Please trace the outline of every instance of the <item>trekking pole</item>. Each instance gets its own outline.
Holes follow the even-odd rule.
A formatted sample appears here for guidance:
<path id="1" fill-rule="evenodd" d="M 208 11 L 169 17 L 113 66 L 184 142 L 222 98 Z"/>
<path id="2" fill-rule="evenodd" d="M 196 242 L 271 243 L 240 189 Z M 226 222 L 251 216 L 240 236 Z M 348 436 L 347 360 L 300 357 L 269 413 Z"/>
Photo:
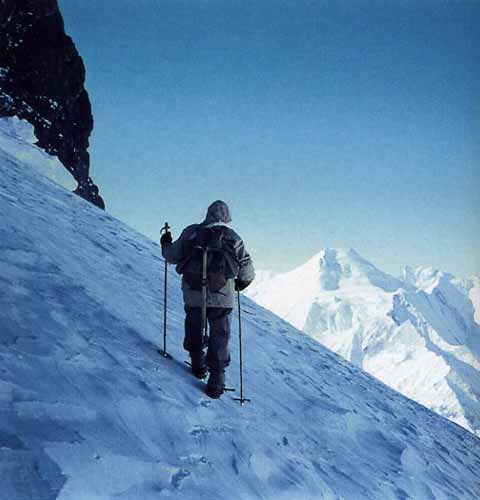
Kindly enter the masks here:
<path id="1" fill-rule="evenodd" d="M 171 356 L 167 351 L 167 290 L 168 268 L 168 264 L 165 258 L 164 282 L 164 295 L 163 326 L 163 351 L 160 351 L 163 357 L 167 358 L 171 358 Z M 160 234 L 170 231 L 170 227 L 167 221 L 162 229 L 161 228 Z"/>
<path id="2" fill-rule="evenodd" d="M 240 292 L 237 290 L 238 313 L 239 325 L 239 340 L 240 374 L 240 398 L 233 398 L 234 400 L 239 401 L 242 406 L 243 406 L 245 402 L 249 402 L 252 400 L 243 397 L 243 367 L 242 344 L 242 338 L 241 317 L 241 313 Z"/>
<path id="3" fill-rule="evenodd" d="M 204 246 L 206 247 L 202 247 L 202 289 L 202 304 L 201 313 L 202 335 L 202 349 L 204 346 L 206 341 L 207 335 L 207 292 L 208 280 L 207 275 L 208 253 L 208 247 Z"/>

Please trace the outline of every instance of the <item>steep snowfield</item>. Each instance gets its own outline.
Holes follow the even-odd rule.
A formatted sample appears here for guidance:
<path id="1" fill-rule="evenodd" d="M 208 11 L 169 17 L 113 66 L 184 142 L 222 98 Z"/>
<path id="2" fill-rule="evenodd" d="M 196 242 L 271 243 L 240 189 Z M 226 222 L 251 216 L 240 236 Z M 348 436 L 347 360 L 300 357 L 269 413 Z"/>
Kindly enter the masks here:
<path id="1" fill-rule="evenodd" d="M 406 268 L 402 279 L 397 279 L 379 270 L 354 251 L 327 249 L 316 255 L 301 267 L 285 274 L 260 273 L 260 279 L 247 291 L 248 295 L 260 304 L 276 313 L 323 344 L 402 393 L 480 435 L 480 370 L 479 279 L 457 280 L 451 275 L 430 269 L 416 269 Z"/>
<path id="2" fill-rule="evenodd" d="M 175 360 L 163 360 L 155 351 L 161 340 L 163 285 L 163 263 L 158 246 L 92 205 L 66 191 L 15 157 L 20 138 L 5 134 L 5 122 L 0 120 L 1 139 L 11 143 L 0 155 L 0 500 L 145 500 L 165 498 L 222 500 L 263 499 L 475 499 L 480 491 L 480 441 L 465 430 L 390 389 L 245 297 L 243 307 L 245 338 L 245 391 L 253 401 L 242 408 L 227 395 L 218 402 L 204 396 L 202 382 L 193 379 L 183 362 L 182 341 L 183 311 L 178 278 L 172 269 L 169 274 L 169 345 Z M 234 327 L 229 384 L 238 385 L 237 339 Z"/>
<path id="3" fill-rule="evenodd" d="M 78 186 L 77 182 L 61 163 L 56 156 L 49 155 L 43 150 L 35 145 L 37 141 L 35 136 L 33 127 L 25 120 L 21 120 L 16 116 L 8 118 L 2 118 L 2 127 L 0 137 L 0 150 L 8 154 L 12 155 L 23 164 L 43 174 L 70 191 L 74 191 Z"/>

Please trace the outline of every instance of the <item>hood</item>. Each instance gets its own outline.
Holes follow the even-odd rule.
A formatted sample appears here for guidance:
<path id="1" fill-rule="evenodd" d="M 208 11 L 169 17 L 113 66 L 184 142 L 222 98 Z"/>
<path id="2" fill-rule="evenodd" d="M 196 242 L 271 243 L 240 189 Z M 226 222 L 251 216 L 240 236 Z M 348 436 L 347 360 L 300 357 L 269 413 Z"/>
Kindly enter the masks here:
<path id="1" fill-rule="evenodd" d="M 206 217 L 202 224 L 207 224 L 214 223 L 218 222 L 227 223 L 231 222 L 231 216 L 229 208 L 227 204 L 221 200 L 217 200 L 211 204 L 208 208 Z"/>

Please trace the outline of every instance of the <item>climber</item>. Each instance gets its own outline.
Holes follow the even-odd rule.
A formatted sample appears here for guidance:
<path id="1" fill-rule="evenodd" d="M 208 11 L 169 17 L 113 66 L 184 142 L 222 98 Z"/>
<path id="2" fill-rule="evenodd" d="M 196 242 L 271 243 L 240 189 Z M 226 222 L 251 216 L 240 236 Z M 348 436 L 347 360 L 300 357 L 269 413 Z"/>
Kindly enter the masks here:
<path id="1" fill-rule="evenodd" d="M 205 378 L 209 371 L 209 376 L 205 394 L 214 399 L 220 398 L 224 391 L 225 383 L 225 368 L 230 364 L 230 356 L 228 346 L 231 326 L 231 314 L 234 304 L 235 291 L 244 290 L 253 280 L 255 275 L 252 261 L 239 235 L 227 225 L 232 221 L 229 209 L 224 201 L 218 200 L 209 206 L 205 220 L 199 224 L 194 224 L 185 228 L 178 239 L 173 242 L 170 231 L 165 232 L 160 239 L 162 254 L 168 263 L 176 264 L 176 271 L 182 275 L 182 287 L 185 309 L 185 334 L 183 346 L 189 352 L 193 374 L 199 378 Z M 206 334 L 208 319 L 209 335 Z"/>

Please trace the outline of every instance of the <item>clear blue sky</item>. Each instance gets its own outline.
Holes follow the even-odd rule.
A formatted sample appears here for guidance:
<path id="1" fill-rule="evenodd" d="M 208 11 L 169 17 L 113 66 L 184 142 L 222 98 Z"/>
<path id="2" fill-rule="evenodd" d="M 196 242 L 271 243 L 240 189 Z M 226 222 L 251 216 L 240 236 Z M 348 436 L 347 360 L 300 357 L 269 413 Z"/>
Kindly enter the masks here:
<path id="1" fill-rule="evenodd" d="M 222 198 L 231 206 L 234 222 L 260 268 L 287 270 L 300 264 L 323 247 L 352 247 L 382 269 L 398 274 L 404 264 L 434 266 L 463 275 L 480 271 L 480 14 L 480 2 L 406 1 L 206 0 L 59 0 L 68 33 L 73 37 L 87 67 L 87 86 L 93 105 L 95 128 L 91 142 L 92 174 L 111 213 L 154 239 L 166 219 L 177 234 L 188 223 L 202 219 L 208 203 Z"/>

